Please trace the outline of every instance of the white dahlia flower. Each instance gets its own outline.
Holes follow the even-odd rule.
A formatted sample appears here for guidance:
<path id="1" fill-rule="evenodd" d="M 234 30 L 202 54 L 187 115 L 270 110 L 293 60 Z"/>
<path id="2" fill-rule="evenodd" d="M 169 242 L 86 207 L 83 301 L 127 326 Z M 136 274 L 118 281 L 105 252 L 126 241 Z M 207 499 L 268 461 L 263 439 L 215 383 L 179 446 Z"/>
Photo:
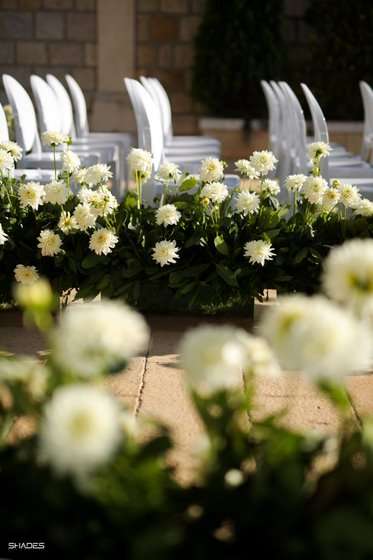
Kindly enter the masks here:
<path id="1" fill-rule="evenodd" d="M 259 264 L 264 267 L 265 262 L 273 259 L 275 253 L 270 242 L 265 241 L 261 240 L 254 240 L 246 243 L 244 247 L 244 253 L 245 257 L 249 258 L 249 262 L 252 264 Z"/>
<path id="2" fill-rule="evenodd" d="M 44 229 L 46 230 L 42 230 L 38 238 L 39 243 L 38 244 L 38 248 L 40 248 L 42 256 L 50 256 L 52 257 L 56 255 L 61 252 L 62 248 L 61 249 L 62 241 L 59 235 L 48 229 Z"/>
<path id="3" fill-rule="evenodd" d="M 211 158 L 211 157 L 203 160 L 201 164 L 200 174 L 200 178 L 202 182 L 210 183 L 213 182 L 219 182 L 223 178 L 224 174 L 224 162 L 216 158 Z"/>
<path id="4" fill-rule="evenodd" d="M 259 178 L 258 177 L 258 173 L 255 168 L 251 165 L 250 161 L 246 159 L 240 159 L 235 162 L 235 166 L 237 170 L 242 176 L 246 177 L 251 180 Z"/>
<path id="5" fill-rule="evenodd" d="M 96 220 L 96 215 L 92 211 L 91 207 L 85 203 L 77 205 L 74 211 L 73 216 L 78 228 L 82 231 L 85 231 L 95 226 Z"/>
<path id="6" fill-rule="evenodd" d="M 89 248 L 98 255 L 105 255 L 109 254 L 118 242 L 118 238 L 113 232 L 106 228 L 100 228 L 91 234 L 89 244 Z"/>
<path id="7" fill-rule="evenodd" d="M 67 143 L 69 141 L 69 137 L 66 135 L 60 132 L 56 131 L 47 131 L 43 133 L 42 134 L 42 141 L 44 145 L 54 147 Z"/>
<path id="8" fill-rule="evenodd" d="M 42 205 L 44 201 L 45 191 L 44 187 L 39 183 L 33 182 L 29 182 L 31 183 L 21 184 L 18 191 L 18 195 L 20 202 L 21 207 L 24 209 L 28 207 L 28 206 L 35 210 L 36 210 Z"/>
<path id="9" fill-rule="evenodd" d="M 335 188 L 328 188 L 325 192 L 322 199 L 321 204 L 323 210 L 327 212 L 331 210 L 339 203 L 341 195 L 339 190 Z"/>
<path id="10" fill-rule="evenodd" d="M 365 217 L 369 217 L 373 216 L 373 202 L 368 199 L 361 199 L 357 205 L 354 211 L 356 215 L 364 216 Z"/>
<path id="11" fill-rule="evenodd" d="M 305 182 L 307 178 L 308 177 L 302 174 L 296 174 L 294 175 L 290 175 L 286 178 L 286 182 L 285 182 L 287 190 L 290 192 L 298 192 L 302 189 Z"/>
<path id="12" fill-rule="evenodd" d="M 306 200 L 312 204 L 321 204 L 323 197 L 325 192 L 328 187 L 327 182 L 321 177 L 317 177 L 311 176 L 306 179 L 303 188 L 303 195 Z"/>
<path id="13" fill-rule="evenodd" d="M 176 225 L 179 221 L 181 217 L 181 213 L 177 209 L 175 205 L 171 204 L 167 204 L 162 206 L 156 210 L 156 223 L 166 227 L 170 225 Z"/>
<path id="14" fill-rule="evenodd" d="M 326 378 L 338 378 L 351 373 L 365 370 L 369 366 L 371 357 L 371 346 L 369 337 L 362 325 L 352 316 L 325 298 L 318 296 L 310 298 L 298 295 L 281 298 L 278 304 L 266 312 L 260 324 L 260 333 L 268 340 L 284 370 L 302 371 L 310 377 L 315 379 Z M 358 353 L 355 348 L 360 348 Z"/>
<path id="15" fill-rule="evenodd" d="M 78 170 L 80 166 L 80 162 L 81 163 L 79 158 L 75 153 L 70 150 L 66 150 L 63 154 L 62 157 L 63 167 L 64 171 L 66 171 L 70 174 L 72 174 Z"/>
<path id="16" fill-rule="evenodd" d="M 103 185 L 95 191 L 91 191 L 87 189 L 91 194 L 88 198 L 88 196 L 85 197 L 91 208 L 92 213 L 98 216 L 106 217 L 114 211 L 118 206 L 118 202 L 116 198 L 110 191 L 107 187 Z"/>
<path id="17" fill-rule="evenodd" d="M 136 148 L 132 148 L 127 158 L 128 163 L 130 171 L 132 177 L 135 179 L 137 174 L 140 175 L 141 179 L 145 181 L 145 180 L 149 179 L 152 173 L 153 162 L 153 158 L 151 153 L 142 149 Z"/>
<path id="18" fill-rule="evenodd" d="M 265 179 L 262 183 L 261 186 L 261 192 L 265 194 L 267 194 L 267 193 L 272 196 L 277 196 L 280 192 L 280 187 L 278 181 L 276 180 Z"/>
<path id="19" fill-rule="evenodd" d="M 308 154 L 311 161 L 314 162 L 318 163 L 319 162 L 321 158 L 323 158 L 327 156 L 331 153 L 331 148 L 329 144 L 322 142 L 315 142 L 308 145 Z"/>
<path id="20" fill-rule="evenodd" d="M 204 185 L 200 193 L 200 198 L 206 198 L 215 204 L 219 204 L 223 202 L 227 198 L 228 194 L 228 189 L 226 185 L 222 183 L 218 182 L 212 182 Z"/>
<path id="21" fill-rule="evenodd" d="M 15 142 L 11 141 L 1 142 L 0 140 L 0 149 L 7 151 L 12 157 L 14 161 L 18 161 L 21 159 L 23 151 L 21 147 Z"/>
<path id="22" fill-rule="evenodd" d="M 359 203 L 361 199 L 360 192 L 358 188 L 349 184 L 343 184 L 340 189 L 340 199 L 342 204 L 347 208 L 355 208 Z"/>
<path id="23" fill-rule="evenodd" d="M 244 214 L 245 216 L 259 212 L 260 202 L 260 197 L 256 193 L 245 191 L 238 193 L 237 200 L 237 211 Z"/>
<path id="24" fill-rule="evenodd" d="M 27 266 L 19 264 L 15 267 L 14 272 L 15 280 L 19 283 L 25 285 L 31 285 L 39 279 L 39 275 L 37 270 L 35 266 Z"/>
<path id="25" fill-rule="evenodd" d="M 62 211 L 59 219 L 58 226 L 58 227 L 64 234 L 68 234 L 75 229 L 77 229 L 77 224 L 75 218 L 71 216 L 70 212 Z"/>
<path id="26" fill-rule="evenodd" d="M 59 387 L 45 407 L 44 415 L 41 422 L 39 437 L 39 455 L 41 461 L 49 464 L 58 475 L 69 474 L 78 478 L 88 474 L 109 461 L 118 447 L 121 439 L 120 416 L 120 408 L 117 402 L 113 397 L 97 387 L 80 384 Z"/>
<path id="27" fill-rule="evenodd" d="M 85 169 L 84 180 L 89 186 L 96 186 L 102 183 L 107 183 L 111 179 L 113 175 L 111 171 L 109 166 L 105 164 L 96 164 Z"/>
<path id="28" fill-rule="evenodd" d="M 166 183 L 174 182 L 176 183 L 181 177 L 182 173 L 178 165 L 174 163 L 170 162 L 164 162 L 159 168 L 156 176 L 156 180 Z"/>
<path id="29" fill-rule="evenodd" d="M 153 254 L 152 255 L 153 260 L 162 267 L 170 264 L 174 264 L 179 257 L 179 249 L 176 245 L 176 241 L 172 241 L 162 240 L 164 241 L 157 242 L 152 250 Z"/>
<path id="30" fill-rule="evenodd" d="M 146 348 L 149 336 L 149 330 L 142 316 L 138 313 L 119 301 L 108 301 L 104 300 L 98 303 L 82 304 L 68 307 L 60 316 L 57 326 L 51 335 L 51 348 L 53 359 L 61 369 L 83 378 L 88 378 L 118 370 L 123 367 L 130 358 Z"/>
<path id="31" fill-rule="evenodd" d="M 45 186 L 45 195 L 44 202 L 47 203 L 62 205 L 66 202 L 69 197 L 69 191 L 67 187 L 63 181 L 53 181 Z"/>
<path id="32" fill-rule="evenodd" d="M 271 151 L 263 150 L 261 151 L 254 151 L 249 160 L 250 164 L 254 168 L 258 175 L 265 176 L 271 171 L 275 169 L 277 161 L 278 161 L 274 154 Z"/>

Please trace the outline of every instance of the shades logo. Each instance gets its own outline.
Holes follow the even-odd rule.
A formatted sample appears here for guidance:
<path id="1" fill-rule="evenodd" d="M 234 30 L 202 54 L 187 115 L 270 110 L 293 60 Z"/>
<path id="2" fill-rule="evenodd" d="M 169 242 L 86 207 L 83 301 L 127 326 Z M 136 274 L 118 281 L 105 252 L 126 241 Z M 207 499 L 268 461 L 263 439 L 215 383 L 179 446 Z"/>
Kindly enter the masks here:
<path id="1" fill-rule="evenodd" d="M 45 548 L 45 543 L 43 542 L 9 542 L 8 545 L 8 550 L 44 550 Z"/>

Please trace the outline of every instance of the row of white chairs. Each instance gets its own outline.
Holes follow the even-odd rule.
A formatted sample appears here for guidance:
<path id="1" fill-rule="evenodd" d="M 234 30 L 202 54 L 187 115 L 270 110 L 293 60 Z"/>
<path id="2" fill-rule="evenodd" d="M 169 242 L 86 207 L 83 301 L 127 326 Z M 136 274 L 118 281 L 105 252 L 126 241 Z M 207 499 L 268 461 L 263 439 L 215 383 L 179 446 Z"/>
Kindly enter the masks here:
<path id="1" fill-rule="evenodd" d="M 313 137 L 307 138 L 307 126 L 302 107 L 299 100 L 294 92 L 286 82 L 262 81 L 261 83 L 268 106 L 269 118 L 269 134 L 271 148 L 279 160 L 279 177 L 282 184 L 289 173 L 308 173 L 310 164 L 307 154 L 307 144 L 312 141 L 321 141 L 329 143 L 329 135 L 328 126 L 323 112 L 316 98 L 307 85 L 302 82 L 301 86 L 310 111 L 313 129 Z M 373 198 L 373 169 L 363 157 L 350 154 L 343 146 L 332 144 L 333 151 L 331 155 L 323 160 L 322 171 L 325 177 L 331 179 L 337 178 L 343 181 L 357 184 L 366 196 Z"/>
<path id="2" fill-rule="evenodd" d="M 115 193 L 120 197 L 123 192 L 125 176 L 124 165 L 125 157 L 128 152 L 131 141 L 131 135 L 123 133 L 91 133 L 88 126 L 87 109 L 85 98 L 80 86 L 72 76 L 67 75 L 66 80 L 70 94 L 60 80 L 48 73 L 46 81 L 39 76 L 33 75 L 30 80 L 37 110 L 37 115 L 32 99 L 23 86 L 11 76 L 4 74 L 3 79 L 5 91 L 13 111 L 15 127 L 15 139 L 23 150 L 23 157 L 16 172 L 17 175 L 25 174 L 29 180 L 39 180 L 44 182 L 50 178 L 53 155 L 49 148 L 43 145 L 40 139 L 40 134 L 48 130 L 57 131 L 71 136 L 73 140 L 73 149 L 80 157 L 83 165 L 92 165 L 99 162 L 109 164 L 112 169 L 114 177 L 113 184 Z M 7 140 L 9 136 L 4 113 L 1 107 L 0 112 L 0 140 Z"/>

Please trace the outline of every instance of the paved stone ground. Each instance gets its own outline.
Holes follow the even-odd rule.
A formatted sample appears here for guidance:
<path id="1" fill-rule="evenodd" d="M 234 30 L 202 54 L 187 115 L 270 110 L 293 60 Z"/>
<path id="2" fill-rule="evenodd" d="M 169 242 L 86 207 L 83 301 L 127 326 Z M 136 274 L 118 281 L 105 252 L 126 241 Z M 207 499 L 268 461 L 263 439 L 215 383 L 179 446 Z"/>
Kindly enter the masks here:
<path id="1" fill-rule="evenodd" d="M 181 337 L 186 330 L 203 322 L 226 323 L 228 319 L 219 319 L 172 316 L 152 316 L 148 318 L 152 334 L 148 349 L 145 354 L 132 360 L 129 368 L 124 372 L 110 378 L 108 384 L 115 394 L 121 399 L 135 415 L 155 417 L 167 423 L 173 431 L 177 445 L 177 450 L 171 458 L 181 469 L 181 475 L 188 477 L 194 464 L 193 454 L 203 432 L 198 416 L 194 410 L 185 387 L 183 373 L 178 364 L 177 348 Z M 334 431 L 338 423 L 338 418 L 329 403 L 304 381 L 295 376 L 285 376 L 275 380 L 263 379 L 258 381 L 255 408 L 255 415 L 259 416 L 283 409 L 287 410 L 285 421 L 295 428 L 322 431 Z M 0 348 L 16 353 L 36 353 L 46 348 L 43 340 L 37 332 L 23 328 L 20 318 L 11 313 L 2 312 L 0 316 Z M 363 414 L 373 413 L 373 376 L 365 375 L 348 378 L 347 384 L 352 410 L 358 424 Z M 250 321 L 241 319 L 233 321 L 239 325 L 252 330 L 253 326 Z"/>

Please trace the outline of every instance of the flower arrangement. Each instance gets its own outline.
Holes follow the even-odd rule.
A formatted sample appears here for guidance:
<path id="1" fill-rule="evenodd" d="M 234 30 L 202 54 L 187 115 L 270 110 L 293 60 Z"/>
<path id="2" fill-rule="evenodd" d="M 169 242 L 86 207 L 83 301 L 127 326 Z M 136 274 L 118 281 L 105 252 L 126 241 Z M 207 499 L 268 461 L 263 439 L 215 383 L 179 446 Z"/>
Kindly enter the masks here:
<path id="1" fill-rule="evenodd" d="M 69 138 L 49 131 L 43 138 L 62 162 L 62 169 L 56 170 L 54 180 L 46 185 L 12 179 L 12 170 L 21 153 L 14 143 L 3 144 L 0 160 L 0 302 L 12 302 L 12 284 L 40 276 L 48 278 L 59 295 L 75 290 L 80 298 L 92 298 L 101 293 L 105 298 L 122 298 L 139 309 L 162 311 L 196 311 L 206 313 L 229 311 L 249 312 L 255 297 L 261 298 L 267 288 L 277 289 L 279 293 L 295 291 L 314 292 L 320 284 L 321 262 L 333 246 L 353 237 L 370 237 L 372 233 L 373 202 L 361 198 L 358 188 L 335 181 L 331 186 L 320 176 L 320 159 L 330 152 L 329 146 L 319 143 L 310 145 L 311 175 L 291 175 L 286 181 L 290 204 L 279 203 L 280 185 L 270 176 L 275 172 L 276 158 L 270 151 L 254 152 L 249 159 L 236 161 L 236 168 L 241 177 L 240 185 L 231 189 L 225 183 L 223 162 L 212 157 L 202 161 L 199 175 L 184 173 L 173 163 L 162 163 L 155 178 L 161 189 L 152 206 L 143 205 L 143 191 L 148 188 L 153 166 L 152 154 L 140 149 L 133 149 L 128 156 L 128 165 L 135 189 L 129 190 L 122 201 L 118 201 L 110 191 L 111 172 L 106 165 L 99 164 L 81 169 L 79 158 L 69 149 Z"/>
<path id="2" fill-rule="evenodd" d="M 46 544 L 49 555 L 83 556 L 95 559 L 114 556 L 119 549 L 129 559 L 147 558 L 150 549 L 156 559 L 198 557 L 212 552 L 218 559 L 247 558 L 246 544 L 282 560 L 322 558 L 363 560 L 373 555 L 373 544 L 369 530 L 372 523 L 373 421 L 369 416 L 357 424 L 344 387 L 345 375 L 369 370 L 373 359 L 372 330 L 373 240 L 357 240 L 332 250 L 324 266 L 323 291 L 334 296 L 336 302 L 324 296 L 287 296 L 269 310 L 259 324 L 259 337 L 232 326 L 202 326 L 186 333 L 179 347 L 189 393 L 203 424 L 205 434 L 194 477 L 188 484 L 182 483 L 166 458 L 174 443 L 166 427 L 145 417 L 134 419 L 105 387 L 104 378 L 124 369 L 129 358 L 144 349 L 149 335 L 144 319 L 121 302 L 70 305 L 54 322 L 51 314 L 57 301 L 48 284 L 42 278 L 31 284 L 18 284 L 15 296 L 30 321 L 41 327 L 50 350 L 42 361 L 26 356 L 0 357 L 0 482 L 3 490 L 1 504 L 4 533 L 19 541 L 34 535 Z M 266 417 L 255 415 L 255 383 L 261 376 L 280 377 L 285 370 L 295 376 L 305 376 L 330 400 L 340 418 L 336 434 L 301 433 L 285 427 L 282 412 Z M 27 437 L 9 438 L 15 416 L 27 416 L 32 427 Z M 355 282 L 348 282 L 353 270 Z"/>

